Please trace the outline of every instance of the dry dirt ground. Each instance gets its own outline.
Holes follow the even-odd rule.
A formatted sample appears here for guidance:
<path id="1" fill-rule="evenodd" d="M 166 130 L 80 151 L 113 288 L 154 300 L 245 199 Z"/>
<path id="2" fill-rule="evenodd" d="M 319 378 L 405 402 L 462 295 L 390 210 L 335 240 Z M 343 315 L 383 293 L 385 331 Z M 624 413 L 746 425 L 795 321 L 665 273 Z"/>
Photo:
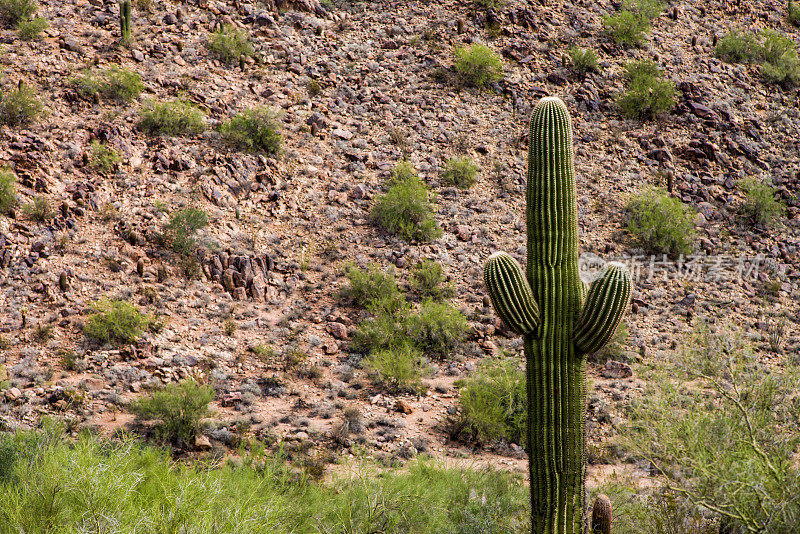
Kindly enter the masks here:
<path id="1" fill-rule="evenodd" d="M 773 28 L 797 40 L 800 32 L 784 20 L 784 2 L 677 1 L 656 20 L 643 48 L 620 49 L 603 36 L 602 17 L 617 7 L 609 1 L 508 2 L 487 14 L 469 2 L 278 2 L 217 1 L 153 2 L 149 13 L 134 5 L 133 43 L 120 46 L 116 1 L 42 1 L 38 13 L 51 23 L 42 40 L 22 42 L 10 28 L 0 31 L 3 90 L 25 81 L 46 104 L 47 114 L 27 129 L 0 128 L 0 164 L 16 171 L 22 204 L 44 195 L 56 216 L 41 224 L 20 212 L 0 219 L 0 330 L 6 344 L 0 355 L 7 386 L 0 394 L 0 422 L 9 427 L 31 427 L 47 413 L 110 433 L 132 421 L 123 404 L 154 387 L 191 376 L 203 377 L 217 389 L 209 444 L 217 450 L 236 443 L 237 432 L 324 444 L 346 405 L 359 405 L 367 428 L 349 441 L 362 452 L 400 458 L 421 450 L 460 462 L 524 468 L 524 455 L 515 443 L 477 449 L 449 441 L 442 424 L 458 402 L 454 381 L 473 372 L 481 359 L 505 349 L 519 355 L 520 340 L 501 335 L 482 288 L 481 263 L 496 248 L 524 258 L 525 122 L 536 99 L 558 94 L 574 116 L 581 249 L 607 258 L 638 255 L 625 229 L 623 208 L 630 195 L 673 172 L 676 195 L 697 209 L 698 253 L 727 258 L 721 275 L 637 279 L 633 309 L 626 319 L 631 336 L 618 356 L 630 360 L 634 376 L 620 378 L 591 363 L 589 426 L 593 447 L 611 440 L 625 404 L 644 389 L 636 366 L 678 348 L 698 317 L 727 322 L 748 331 L 764 360 L 781 364 L 766 343 L 767 330 L 785 315 L 784 353 L 796 353 L 798 345 L 800 115 L 796 92 L 764 85 L 755 66 L 725 64 L 714 57 L 712 40 L 733 28 Z M 440 262 L 457 287 L 454 301 L 470 319 L 471 334 L 458 353 L 437 365 L 424 396 L 388 396 L 373 385 L 361 369 L 350 367 L 349 338 L 366 314 L 337 298 L 345 263 L 393 265 L 402 284 L 412 265 L 425 257 Z M 444 235 L 430 244 L 406 243 L 372 226 L 368 214 L 389 172 L 405 153 L 437 195 L 437 218 Z M 656 122 L 623 120 L 615 104 L 626 61 L 646 58 L 656 61 L 678 88 L 678 107 Z M 97 298 L 124 298 L 163 318 L 164 328 L 124 348 L 96 347 L 81 330 Z M 213 127 L 237 111 L 267 105 L 282 113 L 284 152 L 273 158 L 236 152 L 224 147 Z M 190 205 L 205 209 L 211 222 L 198 236 L 205 250 L 200 277 L 188 280 L 173 254 L 158 245 L 157 238 L 172 211 Z M 162 138 L 145 135 L 135 125 L 146 101 L 181 96 L 207 113 L 209 131 L 194 137 Z M 433 75 L 452 66 L 454 46 L 482 41 L 504 56 L 504 79 L 483 90 L 460 88 Z M 140 73 L 146 91 L 129 106 L 81 99 L 69 80 L 87 68 L 102 70 L 116 64 Z M 743 225 L 735 210 L 743 197 L 736 180 L 751 176 L 772 181 L 789 207 L 786 218 L 771 231 Z M 262 61 L 228 66 L 211 57 L 204 43 L 217 23 L 231 23 L 247 31 Z M 477 185 L 468 191 L 441 186 L 439 171 L 446 157 L 469 155 L 481 168 Z M 93 138 L 106 141 L 123 155 L 118 171 L 100 174 L 82 162 Z M 596 49 L 603 71 L 580 79 L 563 60 L 571 46 Z M 215 268 L 256 271 L 262 287 L 233 287 L 212 274 Z M 309 380 L 283 368 L 283 355 L 296 348 L 323 376 Z M 736 278 L 737 261 L 763 254 L 756 277 Z M 274 348 L 275 358 L 260 358 L 247 349 L 259 344 Z M 593 466 L 593 477 L 624 467 Z M 58 287 L 61 272 L 69 279 L 66 292 Z M 224 331 L 226 319 L 237 326 L 231 336 Z"/>

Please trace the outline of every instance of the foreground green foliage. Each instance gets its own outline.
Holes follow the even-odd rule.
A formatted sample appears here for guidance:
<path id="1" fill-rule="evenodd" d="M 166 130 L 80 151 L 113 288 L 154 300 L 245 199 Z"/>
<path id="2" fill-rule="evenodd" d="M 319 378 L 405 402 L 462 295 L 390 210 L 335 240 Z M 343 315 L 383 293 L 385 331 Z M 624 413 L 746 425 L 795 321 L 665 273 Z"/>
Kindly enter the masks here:
<path id="1" fill-rule="evenodd" d="M 525 533 L 526 489 L 519 478 L 500 472 L 442 468 L 424 460 L 412 461 L 404 471 L 378 472 L 366 465 L 358 469 L 360 474 L 336 477 L 327 485 L 318 484 L 292 471 L 281 457 L 266 455 L 256 448 L 244 455 L 241 467 L 227 461 L 213 467 L 172 462 L 164 452 L 128 441 L 111 443 L 83 435 L 75 444 L 63 439 L 52 429 L 42 433 L 24 432 L 0 437 L 0 523 L 11 532 L 62 534 L 93 532 L 220 534 L 352 534 L 381 533 L 436 534 Z"/>
<path id="2" fill-rule="evenodd" d="M 502 76 L 502 60 L 500 56 L 485 45 L 479 44 L 474 44 L 469 47 L 460 47 L 455 49 L 455 59 L 454 68 L 459 81 L 466 86 L 477 87 L 483 87 L 489 83 L 498 81 Z"/>
<path id="3" fill-rule="evenodd" d="M 377 380 L 390 392 L 395 393 L 409 392 L 413 393 L 421 389 L 420 378 L 422 369 L 425 364 L 425 359 L 423 353 L 408 343 L 390 343 L 388 347 L 374 350 L 364 362 L 365 367 L 372 371 L 376 376 Z"/>
<path id="4" fill-rule="evenodd" d="M 748 220 L 752 223 L 767 227 L 774 225 L 784 214 L 786 209 L 784 203 L 775 197 L 776 192 L 773 186 L 758 179 L 754 178 L 751 178 L 740 181 L 739 186 L 745 196 L 744 201 L 740 207 L 740 213 Z"/>
<path id="5" fill-rule="evenodd" d="M 468 189 L 474 185 L 479 168 L 469 157 L 464 156 L 459 158 L 453 157 L 446 160 L 444 168 L 442 171 L 442 180 L 444 184 L 458 187 L 464 189 Z"/>
<path id="6" fill-rule="evenodd" d="M 237 29 L 234 25 L 224 25 L 223 27 L 210 35 L 206 46 L 212 54 L 225 63 L 233 63 L 238 61 L 243 56 L 248 57 L 254 55 L 254 49 L 250 41 L 246 31 Z"/>
<path id="7" fill-rule="evenodd" d="M 164 228 L 162 236 L 164 242 L 175 252 L 182 255 L 187 255 L 191 253 L 195 250 L 197 242 L 196 241 L 196 232 L 208 225 L 208 218 L 206 213 L 201 209 L 193 207 L 187 207 L 171 214 L 169 221 Z"/>
<path id="8" fill-rule="evenodd" d="M 640 46 L 645 40 L 644 34 L 650 30 L 650 23 L 664 11 L 664 4 L 659 0 L 624 0 L 618 13 L 604 17 L 603 22 L 609 36 L 616 43 L 623 46 Z"/>
<path id="9" fill-rule="evenodd" d="M 137 97 L 142 91 L 144 87 L 139 74 L 124 68 L 113 66 L 99 75 L 89 70 L 80 75 L 73 77 L 70 82 L 82 98 L 97 98 L 102 97 L 113 100 L 119 103 L 128 103 Z"/>
<path id="10" fill-rule="evenodd" d="M 625 70 L 625 82 L 626 90 L 618 97 L 618 104 L 623 115 L 628 118 L 635 119 L 651 119 L 672 110 L 676 103 L 676 90 L 673 82 L 665 78 L 663 73 L 656 64 L 648 60 L 627 63 Z"/>
<path id="11" fill-rule="evenodd" d="M 745 32 L 734 30 L 725 35 L 718 43 L 715 50 L 715 55 L 724 61 L 731 63 L 757 63 L 761 65 L 761 75 L 767 83 L 781 85 L 787 87 L 793 87 L 800 84 L 800 60 L 796 45 L 793 40 L 773 30 L 766 29 L 757 33 Z"/>
<path id="12" fill-rule="evenodd" d="M 37 0 L 0 0 L 0 25 L 8 27 L 13 27 L 19 23 L 29 20 L 34 14 L 38 8 Z"/>
<path id="13" fill-rule="evenodd" d="M 35 91 L 26 85 L 20 84 L 17 88 L 4 91 L 0 97 L 0 124 L 4 124 L 11 127 L 28 126 L 32 125 L 42 113 L 43 106 L 39 99 L 35 96 Z"/>
<path id="14" fill-rule="evenodd" d="M 645 191 L 633 198 L 626 207 L 628 214 L 628 230 L 637 244 L 644 248 L 646 252 L 654 254 L 668 254 L 672 255 L 687 254 L 691 252 L 695 234 L 693 219 L 694 212 L 679 200 L 672 197 L 662 190 L 653 188 Z"/>
<path id="15" fill-rule="evenodd" d="M 649 388 L 634 407 L 628 436 L 631 449 L 636 455 L 649 461 L 663 476 L 669 490 L 692 508 L 723 517 L 733 532 L 764 533 L 788 533 L 800 531 L 800 474 L 797 469 L 797 448 L 799 444 L 800 404 L 796 394 L 799 372 L 790 361 L 781 366 L 763 365 L 747 344 L 739 330 L 700 322 L 685 350 L 658 358 L 644 376 Z"/>
<path id="16" fill-rule="evenodd" d="M 371 264 L 364 271 L 351 263 L 344 268 L 349 283 L 341 289 L 340 294 L 343 298 L 350 300 L 355 304 L 363 308 L 370 308 L 380 302 L 400 301 L 402 298 L 393 272 L 383 272 L 377 264 Z M 399 305 L 389 306 L 397 311 Z"/>
<path id="17" fill-rule="evenodd" d="M 440 300 L 453 297 L 455 292 L 452 282 L 448 282 L 441 264 L 430 260 L 425 260 L 413 266 L 410 276 L 410 288 L 417 294 L 424 299 Z"/>
<path id="18" fill-rule="evenodd" d="M 115 169 L 121 160 L 118 152 L 112 147 L 105 143 L 96 140 L 92 142 L 90 149 L 91 153 L 91 158 L 90 162 L 93 168 L 100 172 L 105 173 L 109 172 Z"/>
<path id="19" fill-rule="evenodd" d="M 448 303 L 429 301 L 422 303 L 416 313 L 409 316 L 404 322 L 405 330 L 415 346 L 426 354 L 441 360 L 448 358 L 452 353 L 462 342 L 468 330 L 468 326 L 465 316 L 458 310 Z"/>
<path id="20" fill-rule="evenodd" d="M 41 38 L 41 34 L 49 25 L 46 19 L 42 17 L 36 17 L 29 20 L 19 21 L 17 25 L 17 30 L 19 38 L 24 41 L 29 41 Z"/>
<path id="21" fill-rule="evenodd" d="M 15 189 L 16 177 L 10 170 L 0 168 L 0 215 L 6 215 L 13 209 L 17 202 L 16 187 Z"/>
<path id="22" fill-rule="evenodd" d="M 596 53 L 591 49 L 570 48 L 569 55 L 573 68 L 580 76 L 584 76 L 588 73 L 599 73 L 601 69 L 598 62 Z"/>
<path id="23" fill-rule="evenodd" d="M 193 380 L 186 380 L 180 383 L 173 383 L 160 390 L 136 400 L 129 405 L 129 410 L 142 420 L 159 420 L 154 429 L 156 439 L 162 443 L 168 443 L 181 447 L 192 446 L 194 438 L 199 434 L 203 427 L 202 419 L 211 415 L 208 405 L 214 398 L 215 394 L 212 387 L 200 384 Z"/>
<path id="24" fill-rule="evenodd" d="M 87 337 L 103 344 L 108 343 L 123 344 L 135 342 L 144 331 L 151 323 L 151 317 L 142 313 L 133 305 L 124 301 L 104 298 L 92 305 L 93 313 L 88 319 L 84 327 L 84 332 Z"/>
<path id="25" fill-rule="evenodd" d="M 219 130 L 224 142 L 235 148 L 251 151 L 262 152 L 275 155 L 280 151 L 281 141 L 280 125 L 274 112 L 266 108 L 248 109 L 219 126 Z"/>
<path id="26" fill-rule="evenodd" d="M 376 224 L 388 232 L 394 234 L 407 241 L 430 241 L 440 236 L 443 231 L 438 226 L 435 219 L 433 206 L 429 200 L 429 191 L 427 186 L 419 177 L 408 164 L 400 164 L 389 183 L 389 190 L 378 198 L 372 210 L 371 215 Z"/>
<path id="27" fill-rule="evenodd" d="M 176 100 L 169 102 L 149 102 L 143 111 L 138 125 L 141 130 L 152 135 L 165 135 L 170 136 L 193 135 L 199 134 L 205 130 L 205 119 L 202 113 L 187 102 L 180 100 Z"/>

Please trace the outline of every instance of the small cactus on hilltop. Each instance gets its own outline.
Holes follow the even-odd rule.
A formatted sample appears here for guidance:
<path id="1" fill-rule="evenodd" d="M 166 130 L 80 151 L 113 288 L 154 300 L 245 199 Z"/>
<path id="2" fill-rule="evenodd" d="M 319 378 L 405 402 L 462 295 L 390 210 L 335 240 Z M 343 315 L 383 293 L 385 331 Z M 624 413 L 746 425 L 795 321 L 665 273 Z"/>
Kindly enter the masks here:
<path id="1" fill-rule="evenodd" d="M 531 534 L 584 534 L 588 528 L 585 488 L 586 465 L 585 450 L 585 369 L 586 355 L 603 347 L 616 331 L 630 300 L 632 281 L 627 269 L 619 263 L 610 263 L 589 287 L 579 278 L 576 189 L 574 173 L 571 120 L 565 105 L 559 98 L 548 97 L 541 100 L 534 109 L 530 123 L 527 188 L 527 264 L 525 272 L 516 260 L 504 252 L 493 253 L 485 265 L 484 280 L 494 308 L 509 329 L 524 337 L 528 402 L 527 436 L 531 499 Z"/>
<path id="2" fill-rule="evenodd" d="M 130 41 L 131 35 L 131 4 L 130 0 L 123 0 L 119 2 L 119 17 L 120 21 L 121 37 L 124 42 Z"/>

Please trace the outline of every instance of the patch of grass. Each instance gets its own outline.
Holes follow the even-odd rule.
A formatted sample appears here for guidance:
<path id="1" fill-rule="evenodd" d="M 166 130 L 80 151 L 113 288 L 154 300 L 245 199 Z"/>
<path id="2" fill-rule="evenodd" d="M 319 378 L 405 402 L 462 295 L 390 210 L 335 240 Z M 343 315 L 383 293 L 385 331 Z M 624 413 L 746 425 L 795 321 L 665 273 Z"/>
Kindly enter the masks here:
<path id="1" fill-rule="evenodd" d="M 155 428 L 156 439 L 162 443 L 168 443 L 182 447 L 189 447 L 193 445 L 193 439 L 204 429 L 200 419 L 208 416 L 210 412 L 208 405 L 214 398 L 215 394 L 213 388 L 207 385 L 203 385 L 193 380 L 186 380 L 182 382 L 170 384 L 163 389 L 152 393 L 149 397 L 142 397 L 130 403 L 128 409 L 140 419 L 145 420 L 160 420 L 159 424 Z"/>
<path id="2" fill-rule="evenodd" d="M 622 4 L 622 9 L 628 10 L 649 21 L 654 20 L 662 14 L 665 8 L 665 4 L 660 0 L 624 0 Z"/>
<path id="3" fill-rule="evenodd" d="M 196 247 L 196 241 L 195 236 L 196 232 L 208 225 L 208 217 L 204 210 L 193 207 L 188 207 L 175 212 L 170 215 L 170 220 L 164 228 L 162 235 L 163 241 L 170 247 L 172 251 L 185 256 L 193 252 Z"/>
<path id="4" fill-rule="evenodd" d="M 133 100 L 143 91 L 144 87 L 139 74 L 130 70 L 115 66 L 113 66 L 105 71 L 100 91 L 103 96 L 121 103 L 127 103 Z"/>
<path id="5" fill-rule="evenodd" d="M 14 173 L 7 169 L 0 168 L 0 215 L 8 215 L 15 206 L 17 202 L 16 187 L 15 188 L 16 180 Z"/>
<path id="6" fill-rule="evenodd" d="M 205 131 L 205 118 L 203 113 L 187 102 L 180 100 L 174 100 L 169 102 L 149 102 L 141 113 L 141 117 L 138 125 L 141 130 L 152 135 L 180 136 L 185 135 L 196 135 Z"/>
<path id="7" fill-rule="evenodd" d="M 121 160 L 121 159 L 118 153 L 113 147 L 109 146 L 105 143 L 96 140 L 91 143 L 91 166 L 101 173 L 107 173 L 117 168 L 117 166 Z"/>
<path id="8" fill-rule="evenodd" d="M 247 110 L 225 122 L 219 128 L 222 139 L 227 144 L 235 148 L 251 151 L 262 152 L 273 155 L 279 152 L 281 145 L 280 125 L 276 113 L 266 108 L 256 108 Z"/>
<path id="9" fill-rule="evenodd" d="M 388 191 L 377 199 L 376 203 L 372 210 L 371 215 L 376 224 L 388 232 L 408 241 L 431 241 L 441 235 L 442 231 L 435 222 L 433 206 L 429 200 L 429 191 L 427 186 L 414 171 L 413 173 L 402 177 L 398 176 L 391 180 Z"/>
<path id="10" fill-rule="evenodd" d="M 462 189 L 467 189 L 474 186 L 479 168 L 469 157 L 457 157 L 448 158 L 442 171 L 442 180 L 444 184 L 458 187 Z"/>
<path id="11" fill-rule="evenodd" d="M 796 26 L 800 26 L 800 8 L 795 4 L 794 0 L 789 0 L 787 8 L 787 19 L 789 23 Z"/>
<path id="12" fill-rule="evenodd" d="M 377 381 L 383 385 L 392 393 L 409 392 L 419 391 L 421 387 L 420 378 L 422 368 L 424 364 L 424 357 L 421 351 L 406 343 L 403 343 L 374 351 L 364 362 L 365 367 L 374 373 Z"/>
<path id="13" fill-rule="evenodd" d="M 474 44 L 469 47 L 459 47 L 455 49 L 455 59 L 454 68 L 459 81 L 464 85 L 479 88 L 501 79 L 503 72 L 503 66 L 501 57 L 487 46 L 480 44 Z"/>
<path id="14" fill-rule="evenodd" d="M 150 324 L 151 316 L 142 313 L 133 305 L 124 301 L 103 298 L 91 306 L 94 313 L 89 317 L 84 326 L 84 332 L 87 337 L 102 344 L 111 343 L 121 345 L 135 342 Z"/>
<path id="15" fill-rule="evenodd" d="M 786 208 L 783 202 L 775 198 L 775 188 L 769 184 L 754 178 L 748 178 L 740 181 L 739 186 L 745 196 L 744 201 L 739 209 L 741 214 L 752 223 L 767 227 L 773 226 L 785 213 Z"/>
<path id="16" fill-rule="evenodd" d="M 462 342 L 468 330 L 467 320 L 464 315 L 450 304 L 432 301 L 426 301 L 421 304 L 417 312 L 408 317 L 405 326 L 409 336 L 417 347 L 425 353 L 439 359 L 446 359 Z"/>
<path id="17" fill-rule="evenodd" d="M 724 61 L 731 63 L 761 63 L 761 75 L 766 83 L 792 87 L 800 85 L 800 62 L 796 45 L 793 40 L 773 30 L 766 29 L 758 33 L 735 31 L 730 32 L 718 42 L 715 52 L 716 56 Z"/>
<path id="18" fill-rule="evenodd" d="M 751 63 L 756 61 L 760 55 L 760 44 L 755 35 L 749 32 L 742 32 L 737 30 L 733 30 L 718 40 L 715 50 L 715 56 L 724 61 L 730 63 Z"/>
<path id="19" fill-rule="evenodd" d="M 33 124 L 43 112 L 43 104 L 36 98 L 36 94 L 34 90 L 26 85 L 20 84 L 17 88 L 3 92 L 0 98 L 0 124 L 4 124 L 11 127 L 28 126 Z"/>
<path id="20" fill-rule="evenodd" d="M 49 27 L 49 25 L 46 19 L 42 17 L 36 17 L 29 20 L 22 20 L 17 23 L 17 30 L 19 38 L 24 41 L 36 40 L 40 38 L 43 31 Z"/>
<path id="21" fill-rule="evenodd" d="M 583 77 L 589 72 L 598 73 L 601 71 L 597 58 L 597 54 L 594 50 L 590 49 L 571 48 L 569 51 L 569 55 L 572 65 L 572 66 L 576 73 Z"/>
<path id="22" fill-rule="evenodd" d="M 448 431 L 453 439 L 470 442 L 489 443 L 500 439 L 526 446 L 527 395 L 525 385 L 525 375 L 516 360 L 510 358 L 483 361 L 475 375 L 456 383 L 459 387 L 459 413 L 447 420 Z"/>
<path id="23" fill-rule="evenodd" d="M 410 276 L 410 285 L 412 290 L 424 299 L 442 300 L 454 296 L 455 291 L 452 283 L 448 282 L 441 265 L 435 261 L 425 260 L 413 266 Z"/>
<path id="24" fill-rule="evenodd" d="M 234 25 L 224 25 L 223 27 L 210 35 L 206 45 L 209 51 L 218 59 L 226 63 L 233 63 L 238 62 L 241 56 L 249 57 L 253 55 L 255 51 L 250 41 L 246 31 L 237 29 Z"/>
<path id="25" fill-rule="evenodd" d="M 684 205 L 681 201 L 670 196 L 662 190 L 654 188 L 645 191 L 631 199 L 626 207 L 628 218 L 628 229 L 636 244 L 644 248 L 648 253 L 676 255 L 683 254 L 689 254 L 692 250 L 695 232 L 693 220 L 694 214 L 691 208 Z"/>
<path id="26" fill-rule="evenodd" d="M 618 97 L 618 104 L 623 115 L 628 118 L 635 119 L 651 119 L 672 110 L 676 103 L 676 91 L 674 83 L 666 78 L 653 62 L 646 60 L 627 63 L 625 72 L 626 90 Z"/>
<path id="27" fill-rule="evenodd" d="M 629 10 L 622 10 L 613 15 L 608 15 L 603 18 L 603 24 L 608 35 L 616 44 L 626 47 L 633 47 L 643 45 L 645 38 L 645 33 L 649 31 L 650 27 L 649 21 L 645 18 L 638 15 Z"/>
<path id="28" fill-rule="evenodd" d="M 31 219 L 38 222 L 46 222 L 54 216 L 54 212 L 52 210 L 48 199 L 43 196 L 38 196 L 34 198 L 33 202 L 23 205 L 23 213 Z"/>
<path id="29" fill-rule="evenodd" d="M 38 3 L 34 0 L 0 0 L 0 25 L 7 27 L 13 27 L 20 23 L 28 20 L 34 15 L 38 8 Z"/>

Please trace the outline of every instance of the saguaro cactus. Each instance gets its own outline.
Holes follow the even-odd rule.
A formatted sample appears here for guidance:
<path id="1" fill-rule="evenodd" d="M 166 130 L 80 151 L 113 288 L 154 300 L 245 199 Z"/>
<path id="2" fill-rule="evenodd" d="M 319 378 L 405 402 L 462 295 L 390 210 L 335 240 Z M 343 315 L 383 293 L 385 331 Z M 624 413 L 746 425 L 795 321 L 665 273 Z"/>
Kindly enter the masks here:
<path id="1" fill-rule="evenodd" d="M 485 266 L 484 280 L 496 312 L 510 329 L 524 337 L 528 401 L 528 445 L 531 501 L 531 534 L 563 534 L 586 533 L 588 526 L 585 498 L 585 356 L 603 346 L 616 331 L 629 301 L 632 282 L 627 270 L 622 264 L 610 263 L 588 289 L 579 277 L 576 193 L 574 173 L 571 120 L 565 105 L 559 98 L 542 98 L 534 109 L 530 122 L 527 186 L 527 267 L 524 273 L 518 262 L 504 252 L 493 253 Z"/>
<path id="2" fill-rule="evenodd" d="M 121 35 L 123 41 L 129 41 L 131 36 L 131 4 L 130 0 L 124 0 L 119 2 L 119 11 Z"/>

